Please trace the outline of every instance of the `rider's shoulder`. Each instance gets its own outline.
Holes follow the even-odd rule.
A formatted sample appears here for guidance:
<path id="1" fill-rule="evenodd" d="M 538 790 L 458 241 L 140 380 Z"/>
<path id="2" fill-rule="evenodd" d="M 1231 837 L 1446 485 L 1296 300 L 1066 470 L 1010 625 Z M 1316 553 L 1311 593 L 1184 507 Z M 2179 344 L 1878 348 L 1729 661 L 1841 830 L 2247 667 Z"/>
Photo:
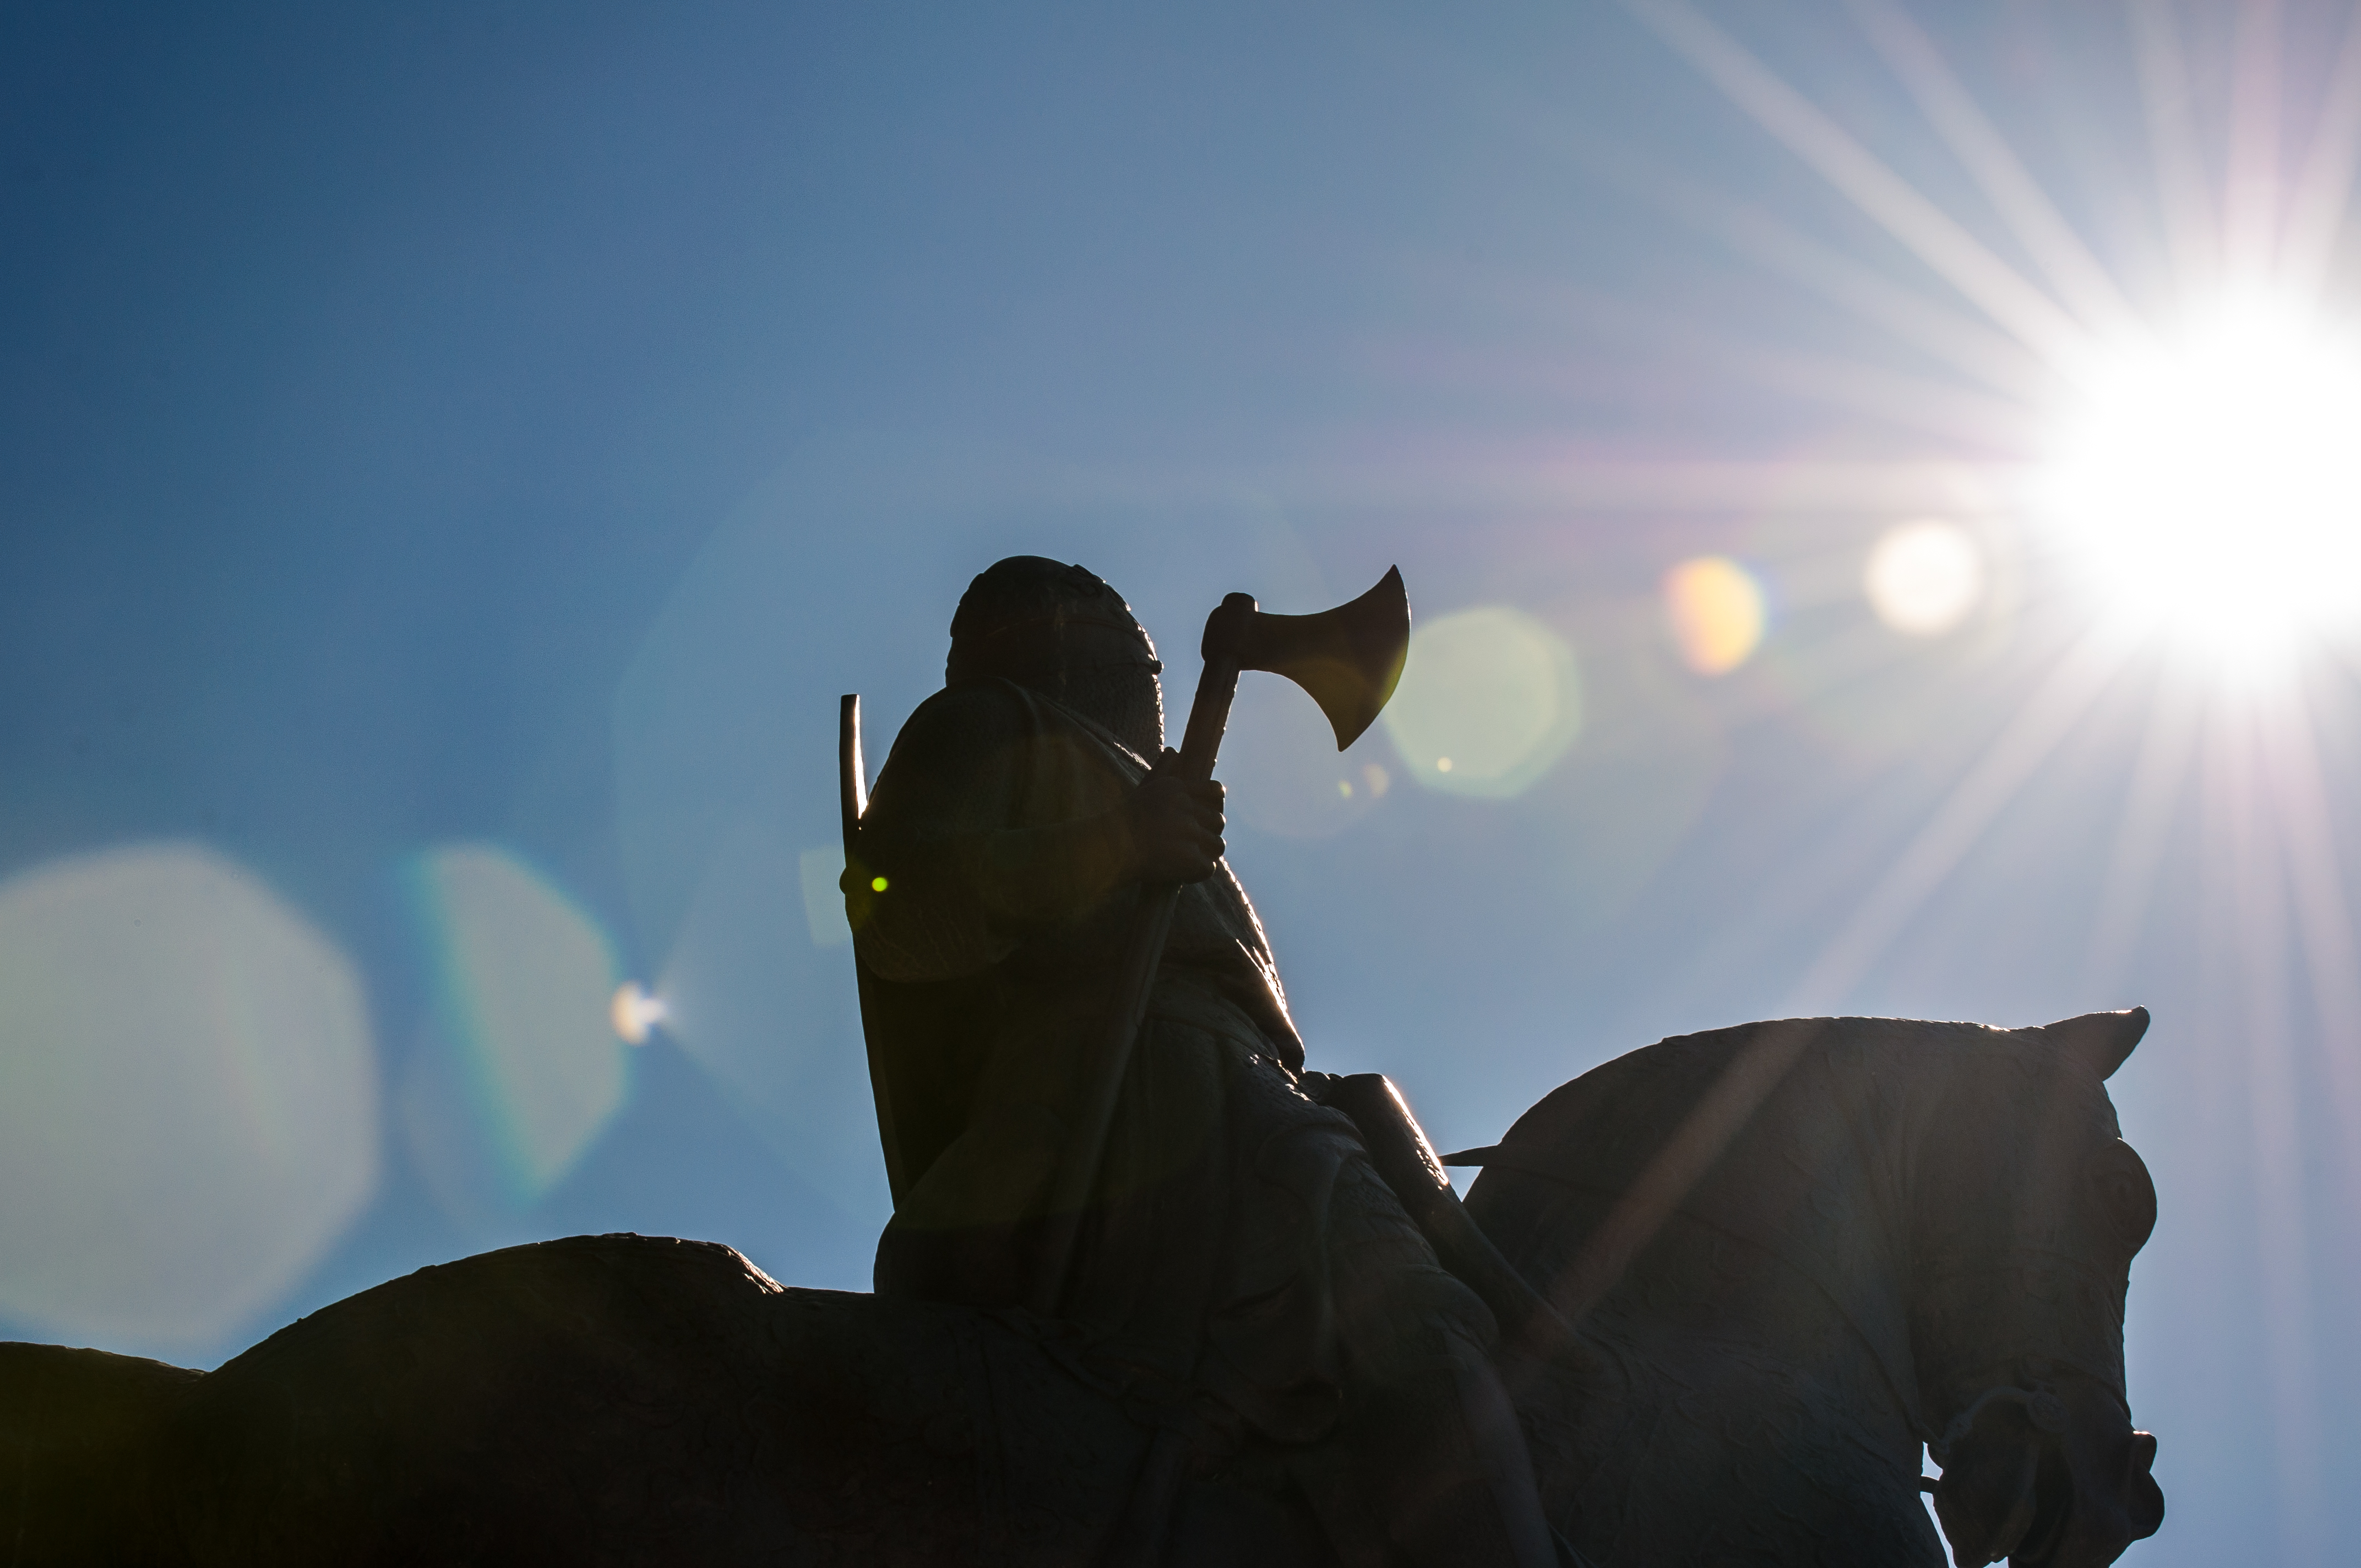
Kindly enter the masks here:
<path id="1" fill-rule="evenodd" d="M 1082 727 L 1080 720 L 1061 705 L 1029 688 L 1001 677 L 983 677 L 942 687 L 922 702 L 904 725 L 897 745 L 911 741 L 928 745 L 990 744 L 1039 738 Z"/>
<path id="2" fill-rule="evenodd" d="M 913 712 L 907 724 L 1019 729 L 1032 731 L 1098 728 L 1067 706 L 1033 688 L 1002 676 L 976 677 L 946 686 L 930 695 Z"/>
<path id="3" fill-rule="evenodd" d="M 906 727 L 961 727 L 1002 728 L 1025 726 L 1038 721 L 1037 711 L 1048 704 L 1038 695 L 1014 682 L 999 677 L 981 677 L 947 685 L 928 696 L 912 713 Z"/>

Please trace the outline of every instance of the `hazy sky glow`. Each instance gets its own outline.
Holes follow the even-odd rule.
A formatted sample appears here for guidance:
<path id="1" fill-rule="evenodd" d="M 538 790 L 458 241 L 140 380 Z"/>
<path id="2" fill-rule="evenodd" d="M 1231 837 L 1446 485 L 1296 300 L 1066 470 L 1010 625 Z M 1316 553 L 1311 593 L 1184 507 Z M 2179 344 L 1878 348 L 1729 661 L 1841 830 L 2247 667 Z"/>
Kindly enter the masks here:
<path id="1" fill-rule="evenodd" d="M 950 607 L 972 573 L 1015 551 L 1081 560 L 1121 587 L 1159 640 L 1183 704 L 1203 614 L 1231 589 L 1308 611 L 1403 569 L 1422 639 L 1399 708 L 1341 758 L 1301 695 L 1248 678 L 1225 753 L 1234 863 L 1259 903 L 1317 1065 L 1395 1074 L 1443 1145 L 1483 1144 L 1557 1082 L 1662 1035 L 1806 1011 L 2029 1023 L 2142 1002 L 2157 1025 L 2111 1087 L 2160 1189 L 2162 1221 L 2133 1278 L 2130 1378 L 2171 1514 L 2132 1563 L 2334 1563 L 2361 1526 L 2361 1455 L 2335 1415 L 2361 1399 L 2361 12 L 2318 3 L 1697 4 L 1113 7 L 19 7 L 0 23 L 0 631 L 13 674 L 1 719 L 0 1331 L 214 1365 L 303 1310 L 424 1264 L 533 1237 L 626 1228 L 726 1240 L 786 1281 L 862 1288 L 885 1203 L 830 858 L 836 695 L 864 693 L 872 767 L 939 676 Z"/>

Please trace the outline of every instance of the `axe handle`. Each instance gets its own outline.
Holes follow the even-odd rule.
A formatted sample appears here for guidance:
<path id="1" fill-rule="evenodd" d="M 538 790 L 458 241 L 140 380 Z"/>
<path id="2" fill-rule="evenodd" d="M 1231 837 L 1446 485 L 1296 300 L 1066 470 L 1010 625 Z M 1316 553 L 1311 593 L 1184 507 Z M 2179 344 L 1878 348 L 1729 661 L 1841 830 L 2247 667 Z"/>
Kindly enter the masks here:
<path id="1" fill-rule="evenodd" d="M 1143 887 L 1110 998 L 1104 1029 L 1085 1065 L 1091 1075 L 1081 1102 L 1081 1117 L 1060 1161 L 1043 1226 L 1041 1245 L 1027 1305 L 1037 1316 L 1056 1317 L 1062 1303 L 1082 1216 L 1097 1179 L 1119 1095 L 1182 889 L 1180 884 L 1159 883 Z M 1180 770 L 1191 783 L 1210 781 L 1239 678 L 1243 648 L 1257 604 L 1250 595 L 1233 594 L 1209 617 L 1203 646 L 1205 660 L 1179 754 Z"/>
<path id="2" fill-rule="evenodd" d="M 1244 638 L 1255 609 L 1255 601 L 1249 595 L 1231 594 L 1209 620 L 1205 641 L 1206 656 L 1180 751 L 1180 766 L 1184 776 L 1192 783 L 1210 782 L 1235 696 L 1241 668 Z"/>

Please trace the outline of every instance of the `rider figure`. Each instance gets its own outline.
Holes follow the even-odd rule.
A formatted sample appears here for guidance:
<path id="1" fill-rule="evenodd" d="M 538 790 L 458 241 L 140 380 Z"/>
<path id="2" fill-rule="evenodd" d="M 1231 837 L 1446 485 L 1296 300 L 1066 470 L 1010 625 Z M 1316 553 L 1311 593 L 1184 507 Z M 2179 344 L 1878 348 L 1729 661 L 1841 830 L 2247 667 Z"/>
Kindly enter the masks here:
<path id="1" fill-rule="evenodd" d="M 1329 1532 L 1418 1563 L 1550 1568 L 1556 1561 L 1514 1414 L 1488 1358 L 1499 1334 L 1488 1309 L 1450 1273 L 1370 1164 L 1349 1119 L 1319 1104 L 1259 919 L 1224 860 L 1222 787 L 1185 782 L 1166 748 L 1156 650 L 1118 594 L 1088 571 L 1037 557 L 1010 557 L 974 578 L 953 620 L 945 687 L 911 715 L 881 773 L 846 883 L 895 1212 L 878 1245 L 877 1292 L 1006 1310 L 1024 1302 L 1043 1234 L 1042 1212 L 1068 1146 L 1129 918 L 1146 883 L 1185 883 L 1081 1228 L 1062 1308 L 1135 1407 L 1216 1411 L 1213 1426 L 1305 1453 L 1343 1449 L 1350 1479 L 1304 1486 Z"/>

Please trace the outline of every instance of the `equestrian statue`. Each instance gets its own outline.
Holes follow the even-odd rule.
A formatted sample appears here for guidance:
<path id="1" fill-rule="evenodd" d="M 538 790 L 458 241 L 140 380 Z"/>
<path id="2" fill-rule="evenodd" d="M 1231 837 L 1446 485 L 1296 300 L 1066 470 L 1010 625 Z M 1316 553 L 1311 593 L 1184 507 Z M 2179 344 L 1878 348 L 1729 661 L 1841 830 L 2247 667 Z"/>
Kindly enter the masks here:
<path id="1" fill-rule="evenodd" d="M 1207 621 L 1203 674 L 1178 750 L 1167 750 L 1156 647 L 1116 591 L 1082 567 L 1014 556 L 976 577 L 953 619 L 944 688 L 916 709 L 868 792 L 854 697 L 840 713 L 846 899 L 893 1210 L 868 1295 L 784 1288 L 724 1245 L 629 1234 L 540 1242 L 421 1270 L 314 1312 L 206 1375 L 90 1349 L 0 1344 L 0 1537 L 19 1564 L 1001 1564 L 1066 1568 L 1644 1568 L 1695 1563 L 1940 1568 L 1926 1491 L 1957 1563 L 2097 1568 L 2161 1523 L 2153 1437 L 2132 1428 L 2121 1343 L 2129 1265 L 2155 1222 L 2156 1193 L 2103 1090 L 2148 1023 L 2140 1008 L 2018 1029 L 1853 1017 L 1773 1021 L 1668 1039 L 1597 1068 L 1543 1099 L 1491 1146 L 1438 1157 L 1390 1081 L 1312 1068 L 1257 912 L 1224 860 L 1217 750 L 1240 673 L 1268 670 L 1302 685 L 1348 746 L 1389 699 L 1408 652 L 1409 609 L 1400 575 L 1323 614 L 1276 616 L 1233 594 Z M 1482 1167 L 1463 1205 L 1443 1167 Z"/>

